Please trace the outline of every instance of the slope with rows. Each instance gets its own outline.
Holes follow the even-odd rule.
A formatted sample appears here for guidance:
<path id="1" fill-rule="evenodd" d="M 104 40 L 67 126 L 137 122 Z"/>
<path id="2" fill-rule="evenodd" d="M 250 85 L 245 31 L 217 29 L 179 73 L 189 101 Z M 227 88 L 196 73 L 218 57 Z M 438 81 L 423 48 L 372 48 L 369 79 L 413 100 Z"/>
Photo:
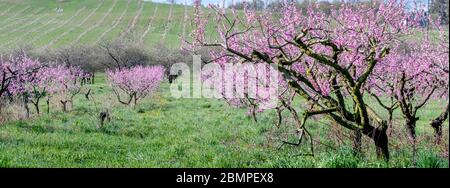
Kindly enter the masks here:
<path id="1" fill-rule="evenodd" d="M 15 48 L 19 46 L 31 46 L 37 49 L 44 50 L 70 45 L 96 44 L 107 40 L 111 40 L 120 37 L 131 37 L 144 44 L 149 47 L 162 44 L 174 48 L 179 46 L 181 37 L 187 35 L 188 31 L 190 14 L 192 16 L 193 8 L 189 6 L 165 4 L 138 0 L 93 0 L 65 1 L 43 0 L 39 1 L 25 0 L 12 1 L 6 0 L 0 0 L 0 50 L 7 50 Z M 64 11 L 57 11 L 59 6 Z"/>

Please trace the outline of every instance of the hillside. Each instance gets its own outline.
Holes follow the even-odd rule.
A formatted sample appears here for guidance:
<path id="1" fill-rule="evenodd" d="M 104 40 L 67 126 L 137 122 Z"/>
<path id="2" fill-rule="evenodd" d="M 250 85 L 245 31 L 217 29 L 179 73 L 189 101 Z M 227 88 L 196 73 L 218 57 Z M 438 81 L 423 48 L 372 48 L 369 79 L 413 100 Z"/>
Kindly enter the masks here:
<path id="1" fill-rule="evenodd" d="M 13 48 L 19 45 L 31 45 L 40 49 L 51 48 L 56 48 L 67 45 L 76 44 L 95 44 L 105 40 L 109 40 L 121 36 L 128 36 L 142 42 L 147 46 L 163 43 L 170 47 L 175 47 L 180 41 L 180 36 L 187 34 L 189 25 L 188 16 L 192 14 L 193 8 L 188 6 L 164 4 L 138 0 L 67 0 L 58 2 L 54 0 L 20 0 L 16 1 L 8 0 L 0 0 L 0 49 L 3 50 Z M 59 6 L 63 11 L 57 11 Z"/>

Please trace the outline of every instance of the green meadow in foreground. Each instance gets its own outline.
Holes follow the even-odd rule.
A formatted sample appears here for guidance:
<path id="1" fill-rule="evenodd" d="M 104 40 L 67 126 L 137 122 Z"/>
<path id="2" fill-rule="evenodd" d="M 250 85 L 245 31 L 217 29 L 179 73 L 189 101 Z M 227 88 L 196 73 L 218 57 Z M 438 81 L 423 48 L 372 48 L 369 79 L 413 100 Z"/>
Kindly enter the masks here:
<path id="1" fill-rule="evenodd" d="M 88 101 L 82 93 L 76 97 L 73 108 L 67 113 L 63 113 L 57 104 L 51 104 L 50 115 L 45 112 L 28 120 L 11 121 L 0 125 L 0 167 L 412 167 L 411 148 L 398 145 L 407 144 L 394 137 L 390 146 L 392 158 L 389 163 L 375 159 L 373 144 L 365 144 L 364 155 L 356 157 L 352 153 L 350 139 L 346 137 L 350 133 L 338 129 L 324 120 L 310 121 L 308 127 L 314 136 L 315 156 L 310 156 L 308 141 L 298 147 L 290 146 L 278 147 L 282 144 L 283 131 L 274 127 L 274 114 L 270 110 L 258 116 L 258 124 L 245 114 L 246 110 L 229 107 L 225 102 L 214 99 L 176 99 L 170 95 L 170 85 L 166 82 L 152 95 L 134 107 L 125 106 L 117 102 L 115 96 L 106 82 L 104 74 L 98 74 L 96 84 L 86 86 L 92 90 L 92 98 Z M 446 122 L 444 140 L 445 144 L 441 147 L 430 147 L 433 132 L 428 124 L 428 120 L 440 113 L 440 101 L 433 101 L 421 113 L 421 117 L 426 117 L 418 123 L 418 132 L 420 140 L 417 167 L 449 167 L 448 160 L 441 155 L 448 140 L 448 122 Z M 110 109 L 111 121 L 100 127 L 99 114 L 105 109 Z M 397 113 L 396 120 L 400 135 L 403 131 L 401 117 Z M 293 141 L 293 136 L 285 136 Z M 46 104 L 42 104 L 42 109 L 46 108 Z"/>

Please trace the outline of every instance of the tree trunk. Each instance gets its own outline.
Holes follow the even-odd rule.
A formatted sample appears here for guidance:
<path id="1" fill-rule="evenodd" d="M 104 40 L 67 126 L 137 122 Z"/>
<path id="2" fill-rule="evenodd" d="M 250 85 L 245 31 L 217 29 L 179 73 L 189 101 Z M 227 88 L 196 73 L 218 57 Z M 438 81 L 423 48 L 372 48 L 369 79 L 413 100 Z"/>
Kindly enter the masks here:
<path id="1" fill-rule="evenodd" d="M 91 91 L 91 89 L 89 89 L 85 95 L 85 98 L 88 100 L 90 100 L 89 96 Z"/>
<path id="2" fill-rule="evenodd" d="M 32 99 L 31 102 L 34 106 L 38 116 L 39 114 L 40 116 L 40 112 L 39 103 L 41 98 L 39 95 L 34 102 Z"/>
<path id="3" fill-rule="evenodd" d="M 40 115 L 39 102 L 34 103 L 33 101 L 33 104 L 35 108 L 38 115 Z"/>
<path id="4" fill-rule="evenodd" d="M 50 98 L 47 98 L 46 102 L 47 106 L 47 114 L 51 113 L 50 112 Z"/>
<path id="5" fill-rule="evenodd" d="M 419 120 L 415 117 L 411 116 L 412 117 L 406 117 L 405 119 L 405 123 L 408 134 L 409 140 L 411 141 L 415 141 L 416 137 L 415 126 L 416 128 L 416 121 Z"/>
<path id="6" fill-rule="evenodd" d="M 30 117 L 30 110 L 27 103 L 24 104 L 24 105 L 26 112 L 26 118 L 29 119 Z"/>
<path id="7" fill-rule="evenodd" d="M 138 99 L 137 94 L 135 93 L 133 94 L 132 95 L 130 101 L 131 102 L 132 100 L 133 103 L 132 104 L 133 106 L 131 107 L 136 107 Z"/>
<path id="8" fill-rule="evenodd" d="M 387 121 L 388 127 L 388 136 L 392 136 L 391 135 L 393 131 L 393 111 L 395 110 L 389 110 L 388 113 L 388 123 Z"/>
<path id="9" fill-rule="evenodd" d="M 72 96 L 68 102 L 69 102 L 70 108 L 74 109 L 72 108 L 74 108 L 73 105 L 73 100 L 74 96 Z"/>
<path id="10" fill-rule="evenodd" d="M 28 104 L 29 100 L 28 102 L 28 98 L 25 94 L 23 97 L 23 104 L 26 111 L 26 117 L 27 119 L 30 118 L 30 110 Z"/>
<path id="11" fill-rule="evenodd" d="M 442 126 L 444 122 L 445 122 L 448 117 L 449 111 L 449 103 L 447 103 L 447 106 L 445 110 L 438 117 L 431 121 L 430 125 L 432 126 L 435 132 L 435 144 L 439 144 L 441 143 L 442 135 Z"/>
<path id="12" fill-rule="evenodd" d="M 68 111 L 67 110 L 67 102 L 69 101 L 60 101 L 62 105 L 63 111 L 64 112 Z"/>
<path id="13" fill-rule="evenodd" d="M 407 116 L 405 119 L 405 123 L 407 130 L 410 143 L 411 141 L 413 152 L 413 165 L 416 166 L 416 158 L 417 154 L 416 143 L 416 130 L 415 132 L 416 123 L 418 119 L 414 116 Z"/>
<path id="14" fill-rule="evenodd" d="M 389 157 L 388 137 L 386 132 L 387 128 L 382 128 L 382 126 L 376 128 L 372 126 L 367 126 L 363 128 L 362 133 L 367 136 L 371 138 L 374 142 L 376 149 L 377 157 L 385 160 L 388 161 L 390 156 Z"/>
<path id="15" fill-rule="evenodd" d="M 359 130 L 354 130 L 353 143 L 353 151 L 355 155 L 357 155 L 361 154 L 362 150 L 362 137 L 361 130 L 357 129 Z"/>

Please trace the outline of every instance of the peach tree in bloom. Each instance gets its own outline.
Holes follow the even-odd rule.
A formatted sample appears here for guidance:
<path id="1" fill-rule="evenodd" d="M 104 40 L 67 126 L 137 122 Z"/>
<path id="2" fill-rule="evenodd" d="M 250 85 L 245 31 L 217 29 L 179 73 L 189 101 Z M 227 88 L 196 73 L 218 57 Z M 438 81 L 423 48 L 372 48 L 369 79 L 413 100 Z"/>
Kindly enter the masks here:
<path id="1" fill-rule="evenodd" d="M 203 68 L 201 76 L 203 86 L 207 89 L 212 89 L 213 93 L 211 96 L 203 95 L 203 97 L 223 99 L 230 105 L 236 107 L 244 107 L 248 108 L 247 114 L 252 116 L 257 123 L 256 113 L 257 114 L 269 109 L 279 108 L 278 103 L 286 94 L 288 89 L 286 84 L 277 70 L 263 63 L 254 64 L 244 63 L 232 64 L 221 61 L 217 61 L 207 65 Z"/>
<path id="2" fill-rule="evenodd" d="M 36 88 L 40 88 L 47 93 L 52 94 L 52 96 L 57 96 L 62 106 L 62 109 L 65 113 L 68 109 L 68 103 L 73 107 L 73 102 L 76 95 L 80 93 L 83 87 L 82 80 L 89 76 L 89 75 L 80 68 L 75 66 L 59 65 L 53 65 L 55 66 L 50 66 L 43 69 L 38 73 L 40 73 L 39 78 L 42 85 L 38 83 Z"/>
<path id="3" fill-rule="evenodd" d="M 13 58 L 12 57 L 7 60 L 2 60 L 0 64 L 1 66 L 2 87 L 1 92 L 2 95 L 6 93 L 12 97 L 21 98 L 28 116 L 30 114 L 28 106 L 28 103 L 33 104 L 38 115 L 40 113 L 39 104 L 40 100 L 44 97 L 47 97 L 47 103 L 49 106 L 49 98 L 56 95 L 60 96 L 63 111 L 67 111 L 67 102 L 73 103 L 73 97 L 81 91 L 81 85 L 80 80 L 86 75 L 82 70 L 77 67 L 62 65 L 50 65 L 44 64 L 34 59 L 30 58 L 25 55 L 21 55 Z"/>
<path id="4" fill-rule="evenodd" d="M 393 52 L 375 68 L 374 73 L 367 85 L 367 89 L 382 107 L 389 111 L 389 121 L 392 121 L 392 112 L 398 108 L 403 116 L 405 128 L 410 142 L 413 148 L 413 156 L 416 156 L 416 126 L 419 119 L 418 112 L 421 108 L 427 104 L 430 99 L 435 98 L 439 98 L 448 99 L 448 63 L 449 59 L 448 32 L 444 28 L 439 25 L 440 20 L 427 17 L 422 12 L 417 12 L 415 16 L 426 20 L 431 25 L 427 28 L 416 27 L 414 32 L 416 36 L 412 38 L 406 38 L 393 45 L 392 50 Z M 442 125 L 448 114 L 448 100 L 447 102 L 446 109 L 437 119 L 432 121 L 431 125 L 435 130 L 435 142 L 439 144 L 442 133 Z M 381 100 L 380 97 L 388 97 L 391 99 L 389 104 Z M 392 130 L 392 122 L 390 122 L 390 127 Z"/>
<path id="5" fill-rule="evenodd" d="M 164 77 L 164 68 L 161 66 L 154 66 L 150 67 L 140 66 L 135 67 L 118 69 L 114 70 L 109 70 L 106 72 L 108 80 L 113 90 L 117 97 L 119 102 L 126 105 L 130 105 L 132 102 L 135 106 L 138 101 L 143 98 L 155 91 L 160 84 Z"/>
<path id="6" fill-rule="evenodd" d="M 9 57 L 8 59 L 0 58 L 0 79 L 1 84 L 0 93 L 0 97 L 6 97 L 3 95 L 8 95 L 12 99 L 14 95 L 23 100 L 24 105 L 27 111 L 27 116 L 29 115 L 29 111 L 27 107 L 28 99 L 28 90 L 25 86 L 28 82 L 36 80 L 36 75 L 38 71 L 42 68 L 42 64 L 38 61 L 28 57 L 25 55 L 20 55 L 16 57 Z"/>
<path id="7" fill-rule="evenodd" d="M 438 91 L 437 97 L 447 99 L 447 103 L 439 116 L 434 118 L 430 123 L 435 131 L 435 140 L 436 144 L 440 144 L 442 136 L 442 127 L 444 123 L 448 118 L 450 108 L 448 99 L 449 95 L 449 48 L 449 37 L 448 33 L 441 32 L 437 39 L 438 43 L 435 47 L 438 50 L 433 51 L 433 56 L 438 58 L 433 62 L 432 67 L 435 70 L 437 70 L 437 84 L 438 82 L 437 93 Z"/>
<path id="8" fill-rule="evenodd" d="M 0 76 L 1 80 L 0 97 L 6 93 L 12 94 L 21 93 L 24 89 L 21 83 L 28 79 L 41 68 L 41 64 L 39 61 L 35 60 L 23 55 L 18 56 L 6 58 L 0 57 Z"/>
<path id="9" fill-rule="evenodd" d="M 283 1 L 281 11 L 276 13 L 257 11 L 245 8 L 243 12 L 210 6 L 214 13 L 204 14 L 201 9 L 200 0 L 195 0 L 196 7 L 194 22 L 195 28 L 192 34 L 192 40 L 185 45 L 194 53 L 204 48 L 211 49 L 212 62 L 233 63 L 264 63 L 277 68 L 294 94 L 307 100 L 312 105 L 297 120 L 300 125 L 297 134 L 303 134 L 309 117 L 320 115 L 354 132 L 354 150 L 360 153 L 363 134 L 373 141 L 377 154 L 380 158 L 389 159 L 388 136 L 386 132 L 388 127 L 387 121 L 377 114 L 366 101 L 365 96 L 369 95 L 368 86 L 373 78 L 382 71 L 398 72 L 390 66 L 384 66 L 395 59 L 405 57 L 396 48 L 405 36 L 411 35 L 418 17 L 406 11 L 404 2 L 397 0 L 377 1 L 373 4 L 349 4 L 345 3 L 329 14 L 322 12 L 317 4 L 312 4 L 304 11 L 298 9 L 293 1 Z M 204 27 L 212 20 L 216 26 L 214 32 L 218 37 L 209 41 Z M 421 93 L 426 96 L 432 91 L 425 87 Z M 401 60 L 402 66 L 408 67 L 408 62 Z M 426 83 L 427 78 L 420 76 L 422 83 Z M 424 59 L 428 63 L 433 60 Z"/>
<path id="10" fill-rule="evenodd" d="M 436 50 L 430 41 L 415 39 L 415 41 L 404 41 L 394 48 L 392 53 L 390 54 L 390 58 L 379 63 L 383 66 L 378 66 L 368 84 L 368 89 L 373 95 L 380 105 L 389 111 L 389 121 L 392 121 L 392 111 L 399 108 L 404 120 L 405 129 L 412 147 L 413 147 L 413 156 L 415 159 L 416 151 L 416 127 L 419 117 L 417 113 L 431 98 L 438 97 L 439 93 L 438 90 L 443 88 L 438 78 L 443 76 L 440 69 L 433 65 L 441 56 L 436 56 Z M 384 104 L 380 97 L 388 97 L 394 101 L 389 104 Z M 392 108 L 388 105 L 394 105 L 396 108 Z M 390 127 L 392 130 L 392 122 L 390 122 Z"/>

